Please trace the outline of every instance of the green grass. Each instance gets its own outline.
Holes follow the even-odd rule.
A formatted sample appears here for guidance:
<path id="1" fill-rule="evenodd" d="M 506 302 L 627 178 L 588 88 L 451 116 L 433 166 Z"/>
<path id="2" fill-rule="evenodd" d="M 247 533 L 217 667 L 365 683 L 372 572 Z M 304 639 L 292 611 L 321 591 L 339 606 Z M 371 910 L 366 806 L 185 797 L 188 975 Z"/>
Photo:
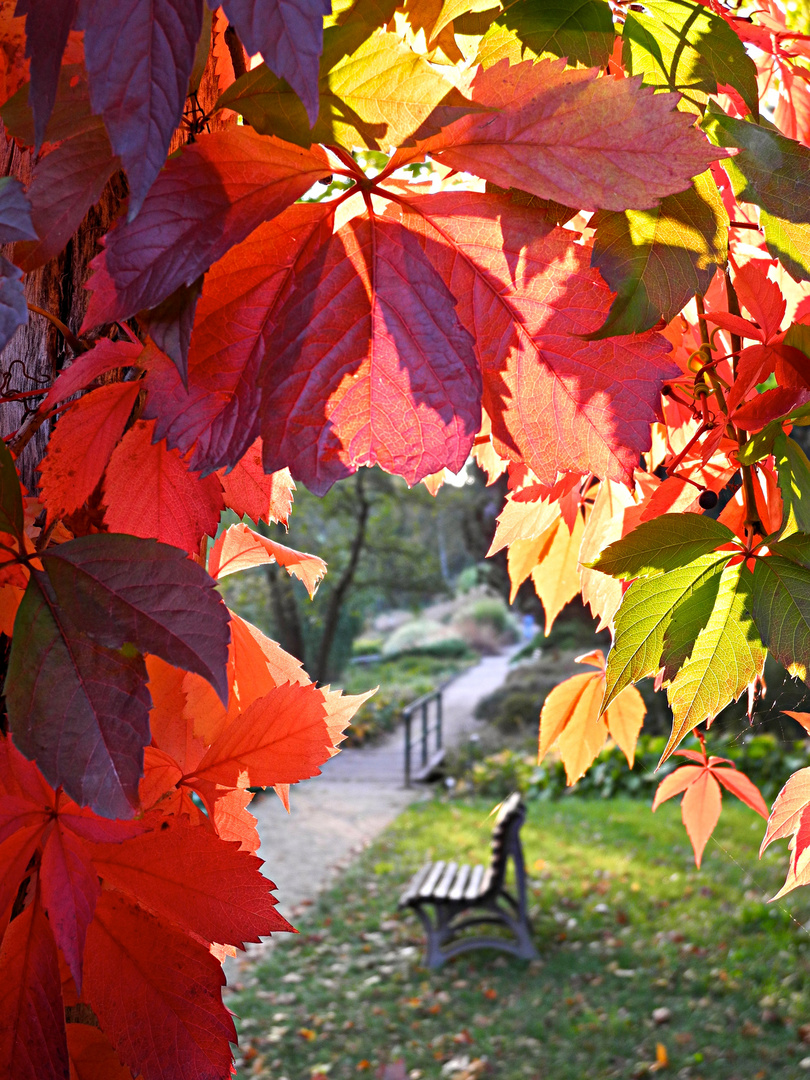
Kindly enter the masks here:
<path id="1" fill-rule="evenodd" d="M 611 802 L 531 805 L 522 836 L 530 875 L 533 929 L 541 959 L 528 964 L 487 950 L 462 955 L 434 973 L 421 966 L 422 932 L 415 916 L 395 910 L 400 888 L 424 859 L 452 855 L 478 862 L 489 846 L 489 805 L 428 802 L 414 806 L 299 921 L 301 936 L 281 939 L 258 965 L 242 972 L 242 990 L 228 997 L 242 1035 L 239 1075 L 307 1080 L 320 1074 L 331 1080 L 376 1076 L 383 1065 L 402 1058 L 412 1080 L 489 1077 L 505 1080 L 594 1080 L 646 1076 L 662 1043 L 670 1064 L 662 1075 L 697 1080 L 786 1080 L 809 1075 L 799 1063 L 810 1054 L 799 1029 L 810 1021 L 810 935 L 803 925 L 810 917 L 810 898 L 801 891 L 772 906 L 762 901 L 782 884 L 786 863 L 786 845 L 774 845 L 760 863 L 755 858 L 764 822 L 728 799 L 700 872 L 696 872 L 676 802 L 653 814 L 641 803 L 617 798 Z M 658 1008 L 670 1009 L 670 1020 L 657 1026 L 651 1014 Z M 471 1067 L 454 1072 L 448 1062 L 468 1058 Z"/>

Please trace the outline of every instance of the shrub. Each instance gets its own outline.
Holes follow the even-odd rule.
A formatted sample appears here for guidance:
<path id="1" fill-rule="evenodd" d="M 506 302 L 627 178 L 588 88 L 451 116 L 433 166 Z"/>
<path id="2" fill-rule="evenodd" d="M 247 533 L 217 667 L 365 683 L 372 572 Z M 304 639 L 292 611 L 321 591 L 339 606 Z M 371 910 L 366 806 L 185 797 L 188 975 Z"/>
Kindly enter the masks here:
<path id="1" fill-rule="evenodd" d="M 639 740 L 633 770 L 629 769 L 624 755 L 614 743 L 610 742 L 589 772 L 572 787 L 566 787 L 564 766 L 561 761 L 547 758 L 540 766 L 535 765 L 536 755 L 525 750 L 507 750 L 488 755 L 480 744 L 472 741 L 458 753 L 452 765 L 456 793 L 470 793 L 491 798 L 502 798 L 513 790 L 521 790 L 526 799 L 554 799 L 562 797 L 596 797 L 606 799 L 620 795 L 652 800 L 655 790 L 663 777 L 683 763 L 678 757 L 671 758 L 656 772 L 657 765 L 666 742 L 665 737 L 642 734 Z M 808 764 L 809 740 L 782 741 L 772 734 L 768 733 L 734 739 L 724 733 L 708 737 L 709 752 L 730 759 L 759 789 L 768 803 L 773 800 L 791 773 Z"/>

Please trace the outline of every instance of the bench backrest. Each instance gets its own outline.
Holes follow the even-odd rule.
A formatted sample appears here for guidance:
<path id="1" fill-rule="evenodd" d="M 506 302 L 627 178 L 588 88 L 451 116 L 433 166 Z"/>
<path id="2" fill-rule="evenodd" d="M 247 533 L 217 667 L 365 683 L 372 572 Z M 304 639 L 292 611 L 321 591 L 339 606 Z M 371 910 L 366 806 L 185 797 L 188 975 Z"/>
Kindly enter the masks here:
<path id="1" fill-rule="evenodd" d="M 504 883 L 508 855 L 519 853 L 519 832 L 526 816 L 526 808 L 518 792 L 513 792 L 501 805 L 492 835 L 490 864 L 486 874 L 485 885 L 486 890 L 500 888 Z"/>

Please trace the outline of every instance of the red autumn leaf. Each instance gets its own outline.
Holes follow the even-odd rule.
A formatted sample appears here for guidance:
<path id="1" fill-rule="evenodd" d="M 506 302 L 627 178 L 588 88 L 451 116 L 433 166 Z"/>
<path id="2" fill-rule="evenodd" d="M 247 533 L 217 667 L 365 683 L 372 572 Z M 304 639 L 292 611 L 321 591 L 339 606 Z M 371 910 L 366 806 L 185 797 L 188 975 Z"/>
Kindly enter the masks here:
<path id="1" fill-rule="evenodd" d="M 219 996 L 225 979 L 220 964 L 205 947 L 147 913 L 113 890 L 104 890 L 87 937 L 83 993 L 123 1063 L 142 1074 L 144 1080 L 164 1080 L 168 1076 L 198 1076 L 225 1080 L 230 1076 L 231 1054 L 229 1042 L 236 1039 L 233 1023 Z"/>
<path id="2" fill-rule="evenodd" d="M 294 783 L 320 773 L 319 767 L 331 756 L 331 746 L 322 691 L 313 685 L 283 684 L 254 702 L 227 727 L 208 750 L 194 773 L 196 777 L 211 780 L 229 787 L 246 786 L 270 786 L 280 783 Z"/>
<path id="3" fill-rule="evenodd" d="M 675 110 L 676 95 L 658 94 L 634 79 L 600 78 L 598 69 L 567 69 L 565 59 L 511 64 L 505 58 L 487 69 L 479 68 L 469 93 L 474 103 L 498 110 L 495 114 L 480 113 L 462 117 L 420 145 L 417 152 L 400 151 L 396 158 L 403 163 L 425 153 L 456 170 L 469 171 L 504 188 L 517 188 L 568 206 L 619 210 L 652 207 L 667 195 L 685 190 L 690 180 L 723 153 L 711 147 L 693 127 L 691 115 Z"/>
<path id="4" fill-rule="evenodd" d="M 113 155 L 106 131 L 100 125 L 66 141 L 47 154 L 36 166 L 28 193 L 32 206 L 32 221 L 40 239 L 15 245 L 14 260 L 26 272 L 32 271 L 60 253 L 81 223 L 89 209 L 98 202 L 107 183 L 120 167 L 118 159 Z"/>
<path id="5" fill-rule="evenodd" d="M 810 734 L 810 714 L 803 712 L 798 712 L 787 710 L 782 710 L 784 714 L 789 716 L 802 726 L 807 733 Z"/>
<path id="6" fill-rule="evenodd" d="M 216 469 L 236 464 L 252 444 L 258 419 L 259 401 L 255 383 L 274 324 L 273 310 L 300 254 L 315 231 L 320 229 L 323 240 L 331 234 L 331 218 L 335 207 L 328 203 L 295 204 L 274 220 L 257 228 L 246 240 L 234 247 L 209 270 L 197 308 L 188 361 L 188 390 L 184 388 L 176 366 L 155 350 L 150 352 L 147 375 L 148 401 L 143 415 L 156 420 L 156 437 L 165 437 L 169 446 L 190 453 L 190 468 Z"/>
<path id="7" fill-rule="evenodd" d="M 763 817 L 768 818 L 767 808 L 758 789 L 744 774 L 738 772 L 732 762 L 725 758 L 707 757 L 705 751 L 701 752 L 678 750 L 675 755 L 686 757 L 698 763 L 680 767 L 663 779 L 656 791 L 652 807 L 653 812 L 666 800 L 684 792 L 681 807 L 682 819 L 694 851 L 696 866 L 700 867 L 705 846 L 720 817 L 722 800 L 721 785 Z"/>
<path id="8" fill-rule="evenodd" d="M 85 1024 L 71 1023 L 66 1025 L 68 1050 L 70 1059 L 71 1080 L 131 1080 L 132 1072 L 122 1064 L 115 1050 L 103 1032 L 99 1028 Z"/>
<path id="9" fill-rule="evenodd" d="M 244 524 L 236 524 L 223 531 L 214 544 L 209 555 L 209 573 L 216 580 L 248 568 L 275 562 L 287 569 L 288 573 L 302 581 L 312 598 L 321 579 L 327 571 L 326 563 L 318 557 L 289 548 L 257 533 Z"/>
<path id="10" fill-rule="evenodd" d="M 810 390 L 787 387 L 776 387 L 759 394 L 752 400 L 737 408 L 732 417 L 733 423 L 747 431 L 758 431 L 773 420 L 779 419 L 799 405 L 804 404 L 810 397 Z"/>
<path id="11" fill-rule="evenodd" d="M 43 853 L 40 871 L 42 906 L 47 911 L 54 936 L 67 962 L 79 993 L 82 985 L 82 961 L 87 929 L 90 923 L 100 891 L 98 877 L 90 861 L 85 844 L 68 829 L 62 827 L 61 821 L 57 821 L 50 833 Z"/>
<path id="12" fill-rule="evenodd" d="M 268 473 L 287 466 L 318 495 L 361 465 L 377 465 L 403 476 L 410 485 L 445 466 L 456 473 L 464 465 L 481 422 L 481 382 L 470 333 L 459 322 L 455 298 L 413 234 L 399 222 L 377 217 L 352 219 L 312 253 L 275 318 L 272 358 L 266 359 L 262 377 L 262 428 L 264 466 Z"/>
<path id="13" fill-rule="evenodd" d="M 262 464 L 262 439 L 257 439 L 231 471 L 222 470 L 218 473 L 223 489 L 223 503 L 240 516 L 246 515 L 254 521 L 276 522 L 287 525 L 292 508 L 295 485 L 288 469 L 269 474 L 265 473 Z"/>
<path id="14" fill-rule="evenodd" d="M 331 0 L 224 0 L 223 7 L 229 19 L 234 25 L 249 55 L 260 53 L 267 66 L 280 78 L 285 79 L 303 101 L 311 126 L 314 127 L 318 114 L 318 78 L 323 36 L 323 17 L 331 13 Z"/>
<path id="15" fill-rule="evenodd" d="M 45 131 L 56 97 L 63 55 L 78 7 L 80 0 L 18 0 L 15 15 L 25 15 L 26 54 L 30 59 L 30 70 L 31 82 L 29 99 L 34 118 L 36 151 L 40 149 L 45 137 Z"/>
<path id="16" fill-rule="evenodd" d="M 127 175 L 130 191 L 129 217 L 134 218 L 165 161 L 171 138 L 181 119 L 202 22 L 202 4 L 194 0 L 127 0 L 123 3 L 83 5 L 77 27 L 84 30 L 84 49 L 93 112 L 102 115 L 114 151 L 120 158 Z"/>
<path id="17" fill-rule="evenodd" d="M 36 899 L 8 926 L 0 950 L 0 969 L 4 973 L 0 985 L 0 1005 L 3 1021 L 0 1025 L 0 1053 L 7 1075 L 15 1080 L 42 1080 L 68 1076 L 68 1058 L 60 975 L 56 947 L 48 920 Z"/>
<path id="18" fill-rule="evenodd" d="M 144 309 L 154 307 L 182 285 L 190 285 L 214 262 L 265 220 L 272 218 L 305 193 L 314 182 L 332 172 L 325 154 L 317 147 L 305 150 L 256 134 L 244 127 L 202 136 L 166 163 L 134 222 L 119 222 L 105 237 L 104 252 L 92 262 L 95 271 L 87 286 L 93 291 L 83 326 L 87 328 L 129 317 Z"/>
<path id="19" fill-rule="evenodd" d="M 139 382 L 111 383 L 98 388 L 71 405 L 62 415 L 48 443 L 48 449 L 40 467 L 41 479 L 41 497 L 51 520 L 63 517 L 80 507 L 91 494 L 100 480 L 112 453 L 121 436 L 139 393 Z"/>
<path id="20" fill-rule="evenodd" d="M 76 358 L 68 368 L 62 372 L 52 385 L 41 406 L 42 411 L 47 411 L 60 402 L 89 387 L 91 383 L 110 370 L 129 367 L 135 365 L 144 349 L 138 342 L 124 341 L 114 342 L 108 339 L 100 339 L 92 349 Z"/>
<path id="21" fill-rule="evenodd" d="M 153 444 L 154 422 L 140 420 L 129 430 L 109 460 L 103 487 L 103 500 L 106 507 L 105 520 L 111 532 L 119 532 L 147 538 L 151 537 L 189 552 L 197 551 L 203 536 L 216 534 L 222 505 L 222 486 L 215 474 L 203 478 L 191 473 L 178 452 L 167 448 L 163 440 Z"/>
<path id="22" fill-rule="evenodd" d="M 679 372 L 669 359 L 669 342 L 653 332 L 587 343 L 580 337 L 604 322 L 612 297 L 596 271 L 590 268 L 588 246 L 572 244 L 570 231 L 549 227 L 539 210 L 514 204 L 507 198 L 494 195 L 452 192 L 408 199 L 408 226 L 424 232 L 431 263 L 439 269 L 457 299 L 462 324 L 477 327 L 476 351 L 484 373 L 484 406 L 492 418 L 497 450 L 526 463 L 543 483 L 554 484 L 558 472 L 593 473 L 604 478 L 628 482 L 638 462 L 638 454 L 650 447 L 650 426 L 659 407 L 661 385 Z"/>
<path id="23" fill-rule="evenodd" d="M 194 736 L 193 719 L 185 714 L 187 698 L 184 688 L 185 672 L 155 656 L 146 656 L 146 662 L 152 706 L 150 713 L 150 727 L 153 744 L 170 755 L 182 772 L 189 772 L 197 765 L 205 750 L 204 741 Z"/>
<path id="24" fill-rule="evenodd" d="M 767 263 L 764 267 L 756 259 L 741 266 L 734 265 L 734 285 L 740 301 L 761 329 L 766 342 L 771 340 L 779 331 L 786 311 L 786 302 L 778 285 L 767 278 Z"/>
<path id="25" fill-rule="evenodd" d="M 238 945 L 291 927 L 277 912 L 269 881 L 260 872 L 261 860 L 232 843 L 224 843 L 206 826 L 191 827 L 175 819 L 156 830 L 122 844 L 96 845 L 92 850 L 93 863 L 105 884 L 125 894 L 155 915 L 207 940 Z M 224 881 L 228 882 L 227 890 L 221 887 Z"/>

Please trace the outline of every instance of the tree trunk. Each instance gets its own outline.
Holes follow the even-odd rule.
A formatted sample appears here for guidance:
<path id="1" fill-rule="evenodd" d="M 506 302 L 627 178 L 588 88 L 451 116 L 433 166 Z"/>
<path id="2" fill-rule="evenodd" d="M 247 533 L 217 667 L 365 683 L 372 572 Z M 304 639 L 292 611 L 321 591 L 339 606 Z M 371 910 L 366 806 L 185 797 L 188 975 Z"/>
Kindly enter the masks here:
<path id="1" fill-rule="evenodd" d="M 321 684 L 325 683 L 329 676 L 329 661 L 345 597 L 353 581 L 361 553 L 365 543 L 367 522 L 370 509 L 370 504 L 365 492 L 363 472 L 361 468 L 356 474 L 357 516 L 357 526 L 351 547 L 349 560 L 329 598 L 314 679 Z"/>
<path id="2" fill-rule="evenodd" d="M 271 605 L 278 642 L 282 647 L 306 665 L 306 652 L 298 605 L 293 583 L 286 571 L 275 564 L 266 566 L 267 577 L 269 585 Z"/>

